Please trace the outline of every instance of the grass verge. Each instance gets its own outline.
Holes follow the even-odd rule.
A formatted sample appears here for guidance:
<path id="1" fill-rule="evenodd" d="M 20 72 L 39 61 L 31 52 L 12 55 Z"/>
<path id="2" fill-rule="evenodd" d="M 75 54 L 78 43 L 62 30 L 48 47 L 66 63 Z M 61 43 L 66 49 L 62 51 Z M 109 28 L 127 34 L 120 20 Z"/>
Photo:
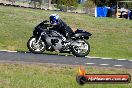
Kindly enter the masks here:
<path id="1" fill-rule="evenodd" d="M 78 71 L 78 66 L 68 66 L 64 65 L 48 64 L 18 64 L 0 63 L 0 88 L 130 88 L 132 87 L 132 83 L 126 84 L 87 84 L 83 86 L 81 86 L 77 84 L 75 78 L 76 80 L 77 69 Z M 86 67 L 87 73 L 92 74 L 122 74 L 129 73 L 131 76 L 132 74 L 132 69 L 124 69 L 108 68 L 90 67 Z"/>

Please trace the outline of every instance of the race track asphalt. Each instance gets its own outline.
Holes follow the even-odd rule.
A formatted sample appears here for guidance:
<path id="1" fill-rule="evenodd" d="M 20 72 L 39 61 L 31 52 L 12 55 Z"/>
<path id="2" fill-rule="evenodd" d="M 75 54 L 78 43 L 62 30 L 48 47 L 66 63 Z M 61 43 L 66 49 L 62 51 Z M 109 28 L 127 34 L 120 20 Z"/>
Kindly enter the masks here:
<path id="1" fill-rule="evenodd" d="M 0 62 L 3 61 L 17 61 L 28 62 L 43 63 L 48 63 L 61 64 L 76 65 L 84 65 L 91 66 L 106 67 L 121 68 L 127 68 L 132 69 L 132 60 L 120 59 L 116 60 L 114 59 L 104 58 L 84 57 L 67 56 L 57 55 L 40 54 L 27 53 L 17 52 L 12 52 L 0 51 Z"/>

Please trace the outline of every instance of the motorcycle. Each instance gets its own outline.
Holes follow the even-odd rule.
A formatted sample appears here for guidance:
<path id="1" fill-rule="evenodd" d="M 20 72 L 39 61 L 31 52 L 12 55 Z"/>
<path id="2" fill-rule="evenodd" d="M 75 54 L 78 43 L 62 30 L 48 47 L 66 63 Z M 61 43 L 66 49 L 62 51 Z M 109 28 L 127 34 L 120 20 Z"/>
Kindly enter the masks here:
<path id="1" fill-rule="evenodd" d="M 28 48 L 30 52 L 37 54 L 43 53 L 45 51 L 59 51 L 61 53 L 71 53 L 71 51 L 73 55 L 79 57 L 83 57 L 88 55 L 90 51 L 90 46 L 88 42 L 86 40 L 90 39 L 89 38 L 92 34 L 83 30 L 79 29 L 76 30 L 73 35 L 71 35 L 70 39 L 67 39 L 61 34 L 55 30 L 50 30 L 51 27 L 52 29 L 52 24 L 51 26 L 48 22 L 50 21 L 45 20 L 47 21 L 44 21 L 35 27 L 35 30 L 33 32 L 33 36 L 28 40 L 27 45 Z"/>

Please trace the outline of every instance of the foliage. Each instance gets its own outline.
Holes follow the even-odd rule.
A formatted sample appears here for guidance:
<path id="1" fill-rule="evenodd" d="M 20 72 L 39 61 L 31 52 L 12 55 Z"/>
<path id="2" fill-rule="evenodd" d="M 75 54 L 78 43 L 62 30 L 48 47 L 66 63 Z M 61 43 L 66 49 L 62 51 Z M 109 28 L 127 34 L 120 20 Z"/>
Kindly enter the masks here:
<path id="1" fill-rule="evenodd" d="M 57 2 L 57 0 L 52 0 L 51 2 L 52 4 L 56 4 Z"/>
<path id="2" fill-rule="evenodd" d="M 95 2 L 97 6 L 108 6 L 109 5 L 109 1 L 111 0 L 96 0 L 96 2 Z"/>
<path id="3" fill-rule="evenodd" d="M 132 2 L 119 2 L 119 7 L 123 7 L 127 9 L 132 9 Z"/>
<path id="4" fill-rule="evenodd" d="M 77 4 L 77 0 L 57 0 L 57 4 L 60 5 L 71 6 L 75 6 L 76 8 Z"/>
<path id="5" fill-rule="evenodd" d="M 29 5 L 31 5 L 35 8 L 41 8 L 42 2 L 42 0 L 31 0 L 29 3 Z"/>
<path id="6" fill-rule="evenodd" d="M 116 5 L 117 4 L 117 0 L 101 0 L 96 0 L 95 3 L 97 6 L 109 6 Z M 124 3 L 120 2 L 119 5 L 120 6 L 124 5 L 126 9 L 127 8 L 132 8 L 132 3 L 128 2 L 122 2 Z M 119 1 L 126 1 L 124 0 L 118 0 Z M 127 0 L 130 1 L 132 0 Z M 90 0 L 88 0 L 88 1 L 89 1 Z M 92 1 L 93 1 L 94 0 L 92 0 Z"/>
<path id="7" fill-rule="evenodd" d="M 84 5 L 85 7 L 89 7 L 90 8 L 95 7 L 95 1 L 93 0 L 87 0 Z"/>
<path id="8" fill-rule="evenodd" d="M 77 6 L 77 0 L 57 0 L 56 4 L 57 3 L 57 6 L 59 9 L 63 11 L 64 10 L 64 11 L 70 10 L 71 7 L 75 7 L 74 9 L 76 9 Z M 73 9 L 73 8 L 72 9 Z"/>

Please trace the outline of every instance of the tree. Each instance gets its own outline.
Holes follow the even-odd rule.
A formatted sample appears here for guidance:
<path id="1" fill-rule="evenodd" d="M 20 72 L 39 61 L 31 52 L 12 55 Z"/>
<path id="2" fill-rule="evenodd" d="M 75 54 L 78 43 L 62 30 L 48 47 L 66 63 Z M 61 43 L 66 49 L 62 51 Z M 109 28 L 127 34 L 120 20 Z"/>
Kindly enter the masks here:
<path id="1" fill-rule="evenodd" d="M 84 7 L 86 7 L 82 10 L 86 11 L 84 12 L 90 15 L 92 15 L 93 14 L 95 10 L 92 8 L 95 8 L 95 0 L 88 0 L 84 3 Z"/>
<path id="2" fill-rule="evenodd" d="M 84 5 L 86 7 L 90 8 L 95 7 L 95 0 L 87 0 Z"/>
<path id="3" fill-rule="evenodd" d="M 107 6 L 111 7 L 117 5 L 117 1 L 127 1 L 125 0 L 87 0 L 86 4 L 85 4 L 87 8 L 88 6 L 91 7 L 94 2 L 96 6 Z M 119 7 L 123 5 L 125 5 L 126 8 L 132 8 L 132 3 L 128 2 L 119 2 Z M 132 0 L 126 0 L 128 1 L 132 1 Z"/>
<path id="4" fill-rule="evenodd" d="M 109 1 L 110 0 L 96 0 L 95 4 L 98 6 L 107 6 Z"/>
<path id="5" fill-rule="evenodd" d="M 57 4 L 57 1 L 59 0 L 52 0 L 51 3 L 53 4 Z"/>
<path id="6" fill-rule="evenodd" d="M 42 0 L 31 0 L 31 2 L 29 2 L 29 6 L 30 5 L 32 4 L 34 8 L 39 8 L 37 7 L 41 8 L 42 2 Z"/>
<path id="7" fill-rule="evenodd" d="M 116 5 L 117 3 L 117 1 L 124 1 L 122 0 L 95 0 L 95 4 L 98 6 L 107 6 Z"/>
<path id="8" fill-rule="evenodd" d="M 57 6 L 59 9 L 64 9 L 66 11 L 71 7 L 77 7 L 77 0 L 56 0 Z"/>
<path id="9" fill-rule="evenodd" d="M 51 9 L 51 0 L 48 0 L 48 9 Z"/>

